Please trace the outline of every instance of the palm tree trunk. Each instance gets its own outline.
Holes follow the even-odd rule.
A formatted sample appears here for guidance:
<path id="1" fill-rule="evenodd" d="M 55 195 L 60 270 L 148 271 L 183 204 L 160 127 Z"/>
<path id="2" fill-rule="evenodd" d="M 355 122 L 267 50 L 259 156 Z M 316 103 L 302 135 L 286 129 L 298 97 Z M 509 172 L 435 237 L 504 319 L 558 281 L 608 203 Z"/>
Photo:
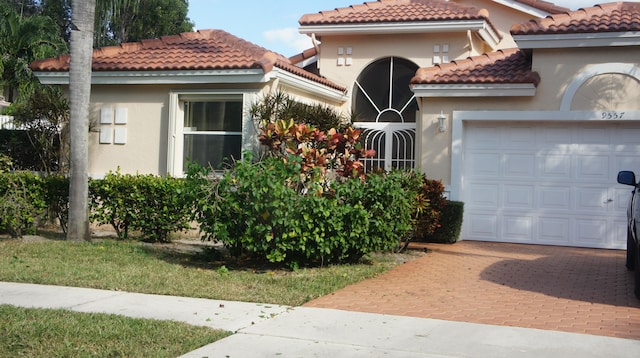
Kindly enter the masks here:
<path id="1" fill-rule="evenodd" d="M 96 0 L 72 0 L 72 19 L 73 29 L 71 33 L 70 84 L 69 90 L 70 94 L 70 162 L 69 219 L 67 235 L 67 239 L 77 241 L 90 240 L 88 212 L 88 149 L 89 127 L 89 111 L 91 84 L 91 73 L 93 38 L 93 32 Z"/>

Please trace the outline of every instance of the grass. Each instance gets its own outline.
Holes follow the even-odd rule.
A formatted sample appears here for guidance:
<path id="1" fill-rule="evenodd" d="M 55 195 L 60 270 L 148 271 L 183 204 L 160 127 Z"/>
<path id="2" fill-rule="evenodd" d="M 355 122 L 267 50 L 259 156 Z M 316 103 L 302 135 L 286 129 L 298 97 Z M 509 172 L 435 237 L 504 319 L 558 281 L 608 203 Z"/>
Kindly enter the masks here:
<path id="1" fill-rule="evenodd" d="M 115 315 L 80 313 L 61 310 L 29 309 L 0 305 L 0 357 L 174 357 L 178 356 L 225 337 L 231 333 L 202 327 L 195 327 L 178 322 L 150 320 L 130 318 Z"/>
<path id="2" fill-rule="evenodd" d="M 293 271 L 216 257 L 212 252 L 180 252 L 156 245 L 144 245 L 135 241 L 121 241 L 111 240 L 76 243 L 64 241 L 26 242 L 19 240 L 0 240 L 0 281 L 61 285 L 147 293 L 297 306 L 351 284 L 373 277 L 397 264 L 397 255 L 377 255 L 370 263 L 312 268 L 304 268 Z"/>
<path id="3" fill-rule="evenodd" d="M 375 276 L 409 259 L 406 255 L 373 255 L 368 263 L 299 269 L 293 271 L 253 262 L 236 260 L 222 256 L 215 250 L 195 250 L 176 245 L 149 245 L 134 241 L 106 240 L 76 243 L 58 240 L 31 242 L 22 240 L 0 239 L 0 281 L 72 286 L 136 292 L 297 306 L 346 286 Z M 136 319 L 113 315 L 79 313 L 61 310 L 27 309 L 0 305 L 0 357 L 29 356 L 136 357 L 140 356 L 167 357 L 178 356 L 224 337 L 231 333 L 174 322 Z"/>

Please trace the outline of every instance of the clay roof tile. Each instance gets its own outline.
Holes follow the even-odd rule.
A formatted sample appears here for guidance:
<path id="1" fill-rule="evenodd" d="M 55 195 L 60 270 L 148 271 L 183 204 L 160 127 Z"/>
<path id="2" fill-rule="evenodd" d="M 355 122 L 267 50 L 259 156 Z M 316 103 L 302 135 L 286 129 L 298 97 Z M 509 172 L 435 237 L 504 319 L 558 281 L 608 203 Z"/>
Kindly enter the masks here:
<path id="1" fill-rule="evenodd" d="M 289 59 L 221 30 L 200 30 L 200 31 L 170 36 L 165 36 L 159 39 L 143 40 L 136 43 L 130 43 L 94 50 L 92 67 L 92 71 L 152 71 L 197 70 L 250 69 L 261 69 L 266 73 L 272 71 L 274 67 L 278 67 L 307 79 L 341 91 L 346 92 L 345 88 L 323 78 L 292 65 Z M 30 67 L 34 72 L 65 72 L 69 70 L 69 55 L 63 55 L 55 58 L 41 60 L 33 62 Z"/>
<path id="2" fill-rule="evenodd" d="M 492 83 L 530 83 L 537 86 L 540 80 L 539 74 L 531 71 L 531 63 L 530 58 L 521 51 L 517 49 L 506 49 L 454 61 L 450 63 L 441 64 L 428 68 L 420 68 L 411 81 L 412 85 L 429 84 L 453 84 Z"/>
<path id="3" fill-rule="evenodd" d="M 526 23 L 512 26 L 511 31 L 513 35 L 563 34 L 582 33 L 613 32 L 640 31 L 640 3 L 630 2 L 616 2 L 593 6 L 559 14 L 550 15 L 543 19 L 532 20 Z"/>

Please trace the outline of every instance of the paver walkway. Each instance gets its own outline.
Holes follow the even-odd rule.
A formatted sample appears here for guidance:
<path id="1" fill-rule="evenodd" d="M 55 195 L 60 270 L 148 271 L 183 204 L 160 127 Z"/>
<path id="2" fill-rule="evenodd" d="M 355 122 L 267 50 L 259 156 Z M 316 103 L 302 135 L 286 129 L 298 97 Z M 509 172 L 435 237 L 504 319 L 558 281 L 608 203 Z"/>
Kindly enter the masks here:
<path id="1" fill-rule="evenodd" d="M 452 245 L 414 243 L 412 249 L 430 249 L 425 256 L 402 265 L 383 275 L 345 288 L 334 293 L 309 302 L 305 306 L 448 320 L 583 333 L 640 340 L 640 301 L 633 294 L 633 275 L 624 267 L 625 251 L 498 243 L 463 241 Z"/>

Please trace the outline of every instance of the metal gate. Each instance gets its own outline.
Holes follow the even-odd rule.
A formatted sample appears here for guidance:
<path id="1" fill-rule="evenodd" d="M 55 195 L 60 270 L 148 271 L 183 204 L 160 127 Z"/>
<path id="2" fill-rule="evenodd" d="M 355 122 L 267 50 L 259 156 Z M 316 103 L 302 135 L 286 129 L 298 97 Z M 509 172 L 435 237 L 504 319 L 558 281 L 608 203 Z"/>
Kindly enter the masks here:
<path id="1" fill-rule="evenodd" d="M 376 168 L 384 169 L 385 171 L 389 171 L 393 169 L 412 169 L 415 167 L 416 129 L 415 123 L 384 123 L 358 122 L 353 125 L 363 130 L 362 137 L 366 149 L 372 149 L 376 151 L 375 157 L 364 159 L 365 171 L 368 172 Z"/>

